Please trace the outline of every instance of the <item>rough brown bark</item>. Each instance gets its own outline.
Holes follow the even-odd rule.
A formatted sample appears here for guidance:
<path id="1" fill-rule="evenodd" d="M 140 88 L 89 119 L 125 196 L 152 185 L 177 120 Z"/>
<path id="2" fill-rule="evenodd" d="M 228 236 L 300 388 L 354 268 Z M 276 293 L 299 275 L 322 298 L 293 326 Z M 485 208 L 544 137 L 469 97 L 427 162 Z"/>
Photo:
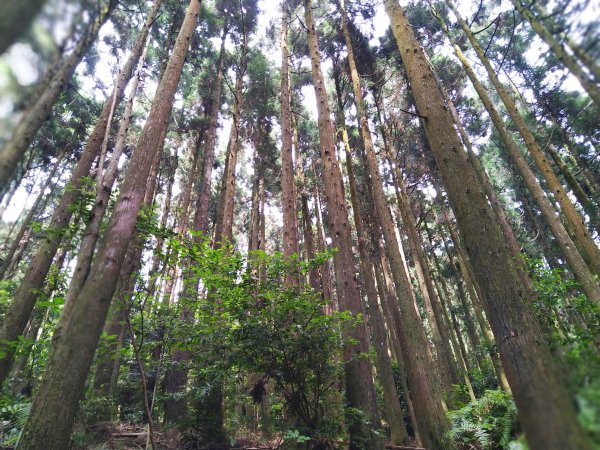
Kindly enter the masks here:
<path id="1" fill-rule="evenodd" d="M 118 175 L 118 164 L 126 143 L 127 134 L 133 113 L 133 105 L 149 43 L 148 36 L 151 26 L 155 20 L 163 0 L 157 0 L 149 14 L 134 46 L 133 52 L 136 53 L 141 43 L 143 44 L 136 71 L 131 87 L 131 95 L 127 102 L 119 128 L 116 141 L 111 154 L 111 160 L 104 174 L 98 176 L 95 202 L 87 225 L 82 238 L 77 255 L 77 260 L 65 299 L 65 307 L 71 303 L 73 298 L 77 296 L 89 272 L 97 242 L 100 236 L 100 228 L 107 210 L 112 189 Z M 113 98 L 113 109 L 115 108 L 116 98 Z M 106 130 L 107 135 L 110 130 L 108 126 Z"/>
<path id="2" fill-rule="evenodd" d="M 372 344 L 375 348 L 377 356 L 377 373 L 384 393 L 383 402 L 386 417 L 390 430 L 390 444 L 395 445 L 408 444 L 408 435 L 403 422 L 403 415 L 391 368 L 391 362 L 388 352 L 388 345 L 385 327 L 379 304 L 375 279 L 373 275 L 371 260 L 369 253 L 367 235 L 363 221 L 357 191 L 356 180 L 354 174 L 351 151 L 346 127 L 339 83 L 336 78 L 336 89 L 338 101 L 338 137 L 345 150 L 346 163 L 351 202 L 359 250 L 361 271 L 363 276 L 364 288 L 368 302 L 368 319 L 372 333 Z"/>
<path id="3" fill-rule="evenodd" d="M 204 234 L 208 233 L 208 214 L 211 196 L 211 179 L 215 156 L 215 149 L 218 125 L 218 120 L 221 103 L 221 95 L 223 72 L 223 65 L 225 40 L 228 32 L 227 25 L 225 25 L 222 36 L 221 45 L 217 67 L 217 72 L 215 77 L 211 107 L 209 127 L 204 148 L 203 168 L 199 184 L 199 192 L 197 198 L 195 209 L 194 223 L 196 229 Z"/>
<path id="4" fill-rule="evenodd" d="M 292 144 L 293 140 L 291 118 L 289 61 L 288 36 L 289 21 L 287 7 L 283 3 L 282 8 L 282 24 L 281 39 L 282 55 L 281 78 L 281 142 L 282 178 L 281 182 L 283 215 L 283 255 L 284 260 L 299 254 L 299 241 L 298 224 L 296 203 L 297 199 L 295 185 L 295 174 L 292 156 Z M 287 273 L 286 278 L 286 284 L 299 284 L 299 274 Z"/>
<path id="5" fill-rule="evenodd" d="M 330 113 L 319 53 L 317 33 L 312 10 L 312 0 L 304 0 L 305 19 L 308 35 L 308 42 L 315 93 L 317 101 L 319 134 L 320 138 L 321 158 L 328 211 L 329 228 L 333 246 L 338 250 L 334 255 L 334 265 L 337 283 L 337 296 L 340 310 L 357 315 L 363 311 L 356 279 L 352 252 L 350 227 L 347 209 L 343 193 L 343 184 L 340 170 L 335 152 L 335 132 Z M 368 339 L 365 324 L 361 323 L 348 332 L 349 337 L 355 339 L 356 345 L 346 345 L 343 352 L 347 399 L 350 406 L 362 410 L 373 425 L 379 422 L 371 364 L 367 359 L 358 356 L 369 350 Z M 369 450 L 381 450 L 384 444 L 361 422 L 349 423 L 350 449 L 365 448 Z"/>
<path id="6" fill-rule="evenodd" d="M 215 224 L 215 228 L 214 245 L 220 245 L 226 242 L 231 242 L 232 235 L 235 195 L 236 178 L 235 173 L 236 171 L 239 142 L 239 136 L 241 121 L 241 116 L 243 101 L 243 80 L 246 70 L 248 59 L 248 54 L 247 35 L 245 31 L 242 36 L 241 52 L 240 61 L 236 73 L 236 82 L 234 96 L 234 103 L 231 128 L 228 145 L 224 172 L 221 190 L 220 205 L 217 212 L 217 216 Z"/>
<path id="7" fill-rule="evenodd" d="M 395 0 L 384 0 L 392 25 L 392 29 L 413 92 L 418 113 L 422 117 L 426 135 L 440 172 L 477 278 L 483 294 L 482 301 L 486 308 L 527 439 L 532 449 L 539 449 L 590 448 L 589 442 L 578 424 L 572 401 L 560 377 L 531 306 L 535 296 L 523 284 L 517 268 L 474 170 L 468 160 L 432 68 L 404 13 Z"/>
<path id="8" fill-rule="evenodd" d="M 88 278 L 83 286 L 63 327 L 55 333 L 51 352 L 43 379 L 42 388 L 34 399 L 30 416 L 24 429 L 19 449 L 36 449 L 42 441 L 48 450 L 67 448 L 78 404 L 83 394 L 85 382 L 112 297 L 114 293 L 127 248 L 127 244 L 133 233 L 146 188 L 146 181 L 156 156 L 160 150 L 158 142 L 167 125 L 174 97 L 191 38 L 194 32 L 201 4 L 199 0 L 191 0 L 182 26 L 164 75 L 158 86 L 152 107 L 132 158 L 118 199 L 107 229 L 106 238 L 90 271 Z"/>
<path id="9" fill-rule="evenodd" d="M 419 314 L 414 305 L 415 300 L 410 285 L 410 281 L 404 268 L 394 225 L 387 201 L 366 115 L 360 83 L 347 23 L 347 16 L 343 10 L 342 27 L 345 39 L 356 108 L 367 161 L 367 168 L 371 182 L 375 215 L 381 227 L 385 242 L 385 248 L 391 267 L 400 307 L 400 327 L 406 341 L 406 348 L 404 360 L 407 369 L 408 381 L 414 394 L 417 418 L 424 445 L 436 449 L 447 448 L 448 443 L 445 434 L 450 427 L 441 407 L 442 401 L 437 383 L 433 362 L 428 353 L 428 343 Z"/>

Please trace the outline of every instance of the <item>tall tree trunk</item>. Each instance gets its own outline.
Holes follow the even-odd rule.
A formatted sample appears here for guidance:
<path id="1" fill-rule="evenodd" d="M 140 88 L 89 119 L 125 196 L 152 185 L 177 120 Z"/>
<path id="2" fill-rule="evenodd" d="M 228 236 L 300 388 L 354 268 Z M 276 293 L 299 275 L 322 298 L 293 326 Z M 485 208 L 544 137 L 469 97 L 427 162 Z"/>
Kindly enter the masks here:
<path id="1" fill-rule="evenodd" d="M 306 186 L 304 172 L 304 159 L 299 147 L 298 132 L 296 124 L 295 116 L 292 116 L 294 145 L 296 157 L 296 177 L 298 181 L 298 190 L 300 194 L 303 237 L 304 250 L 304 259 L 309 260 L 313 259 L 315 254 L 315 246 L 312 222 L 309 206 L 309 199 L 310 195 Z M 319 267 L 321 268 L 313 267 L 309 270 L 308 277 L 310 286 L 317 292 L 321 290 L 320 277 L 319 271 L 323 270 L 324 266 Z"/>
<path id="2" fill-rule="evenodd" d="M 220 206 L 217 213 L 217 217 L 215 225 L 215 230 L 214 245 L 220 245 L 226 242 L 231 242 L 232 234 L 235 196 L 236 178 L 235 174 L 236 170 L 239 147 L 239 137 L 241 122 L 241 115 L 243 99 L 243 79 L 246 72 L 248 55 L 247 36 L 245 31 L 242 38 L 242 44 L 240 61 L 236 73 L 236 82 L 234 96 L 234 106 L 226 159 L 221 191 Z"/>
<path id="3" fill-rule="evenodd" d="M 328 211 L 329 228 L 333 246 L 338 250 L 334 255 L 334 265 L 337 283 L 337 296 L 340 310 L 356 315 L 362 313 L 362 305 L 355 274 L 347 207 L 344 199 L 342 178 L 335 151 L 335 130 L 331 119 L 324 79 L 321 67 L 316 27 L 314 21 L 311 0 L 304 0 L 304 6 L 313 81 L 317 103 L 321 156 Z M 363 321 L 347 333 L 349 338 L 353 338 L 357 344 L 346 344 L 343 352 L 347 399 L 350 406 L 361 410 L 365 413 L 371 424 L 379 424 L 379 419 L 371 364 L 367 359 L 358 356 L 368 351 L 369 347 L 366 327 Z M 349 424 L 350 442 L 350 450 L 364 448 L 368 450 L 382 450 L 383 442 L 371 433 L 361 420 Z"/>
<path id="4" fill-rule="evenodd" d="M 23 331 L 37 298 L 36 293 L 43 284 L 51 264 L 73 213 L 71 206 L 77 202 L 94 159 L 98 156 L 106 131 L 113 102 L 107 101 L 89 138 L 81 156 L 72 174 L 68 189 L 64 193 L 52 217 L 49 227 L 52 231 L 39 247 L 32 260 L 17 291 L 0 329 L 0 341 L 14 341 Z M 109 99 L 121 99 L 127 84 L 143 52 L 145 40 L 137 40 L 127 61 L 120 71 Z M 0 359 L 0 385 L 4 380 L 12 363 L 12 352 L 9 348 L 4 358 Z"/>
<path id="5" fill-rule="evenodd" d="M 554 208 L 545 194 L 537 179 L 508 130 L 485 88 L 478 79 L 466 57 L 456 43 L 451 39 L 455 53 L 463 65 L 467 74 L 490 116 L 506 150 L 510 156 L 532 196 L 535 200 L 541 211 L 573 273 L 581 284 L 583 290 L 590 299 L 596 302 L 600 302 L 600 287 L 587 266 L 585 262 L 556 213 Z M 446 34 L 451 37 L 445 27 Z"/>
<path id="6" fill-rule="evenodd" d="M 121 362 L 120 351 L 123 347 L 125 339 L 125 309 L 126 301 L 133 295 L 135 284 L 135 272 L 139 270 L 141 263 L 141 259 L 144 248 L 144 243 L 142 237 L 139 233 L 135 233 L 130 240 L 124 260 L 120 270 L 118 281 L 111 304 L 112 310 L 104 326 L 104 333 L 109 336 L 117 336 L 116 340 L 112 342 L 105 354 L 101 356 L 97 366 L 94 381 L 94 391 L 96 396 L 103 396 L 114 399 L 116 391 Z M 152 168 L 146 184 L 143 204 L 146 208 L 152 204 L 158 182 L 158 175 L 160 168 L 160 152 L 152 163 Z M 106 410 L 106 420 L 110 420 L 110 411 Z M 163 143 L 161 138 L 160 147 Z"/>
<path id="7" fill-rule="evenodd" d="M 19 449 L 37 449 L 41 441 L 48 450 L 67 448 L 78 404 L 83 394 L 83 389 L 112 297 L 114 293 L 127 248 L 127 244 L 134 231 L 137 216 L 143 200 L 146 182 L 154 160 L 159 151 L 159 139 L 165 130 L 190 41 L 194 32 L 201 5 L 200 0 L 191 0 L 182 26 L 164 75 L 160 82 L 147 120 L 133 155 L 118 199 L 107 229 L 106 238 L 79 294 L 73 301 L 73 307 L 65 324 L 54 336 L 52 349 L 43 379 L 42 388 L 34 400 L 30 416 L 23 432 Z"/>
<path id="8" fill-rule="evenodd" d="M 362 218 L 362 212 L 360 208 L 352 163 L 352 159 L 347 132 L 343 119 L 343 109 L 338 107 L 338 115 L 340 124 L 338 135 L 341 134 L 341 139 L 346 155 L 346 162 L 352 207 L 357 236 L 361 267 L 364 283 L 364 287 L 369 306 L 368 313 L 369 321 L 372 332 L 372 344 L 375 348 L 377 356 L 377 371 L 382 387 L 384 396 L 383 401 L 385 416 L 390 426 L 390 444 L 395 445 L 408 444 L 408 435 L 403 422 L 403 414 L 394 382 L 388 350 L 386 331 L 377 296 L 377 291 L 367 244 L 367 239 Z"/>
<path id="9" fill-rule="evenodd" d="M 464 241 L 483 294 L 483 299 L 520 415 L 520 419 L 532 450 L 572 448 L 590 449 L 589 442 L 577 422 L 573 404 L 565 387 L 561 382 L 543 335 L 531 306 L 535 295 L 524 286 L 517 268 L 474 170 L 468 160 L 432 68 L 403 11 L 394 0 L 385 0 L 385 4 L 416 103 L 418 114 L 423 117 L 425 132 L 442 177 Z"/>
<path id="10" fill-rule="evenodd" d="M 61 65 L 42 94 L 24 114 L 11 137 L 0 149 L 0 190 L 2 190 L 9 181 L 18 164 L 31 144 L 36 134 L 46 119 L 58 97 L 63 91 L 74 70 L 95 40 L 102 25 L 107 21 L 118 2 L 117 0 L 109 0 L 100 7 L 95 16 L 91 20 L 87 28 L 72 52 Z M 120 97 L 120 95 L 115 95 L 110 99 Z"/>
<path id="11" fill-rule="evenodd" d="M 79 292 L 89 272 L 97 242 L 99 238 L 101 225 L 107 210 L 112 189 L 118 175 L 118 164 L 126 144 L 127 133 L 133 113 L 133 105 L 149 43 L 148 36 L 150 28 L 156 18 L 158 11 L 163 0 L 157 0 L 154 5 L 137 39 L 145 41 L 144 49 L 140 55 L 137 69 L 131 87 L 131 93 L 126 105 L 117 135 L 116 141 L 111 155 L 111 159 L 106 171 L 102 176 L 98 175 L 96 195 L 89 222 L 86 226 L 79 248 L 76 265 L 70 282 L 65 301 L 65 308 L 69 305 Z M 106 132 L 110 132 L 108 126 Z"/>
<path id="12" fill-rule="evenodd" d="M 209 209 L 211 197 L 211 188 L 212 184 L 211 179 L 213 167 L 215 159 L 215 150 L 218 127 L 218 120 L 221 104 L 221 96 L 223 72 L 223 61 L 225 53 L 225 43 L 228 32 L 227 24 L 225 24 L 222 35 L 220 52 L 217 64 L 217 71 L 214 83 L 211 106 L 209 127 L 204 149 L 204 157 L 203 168 L 199 184 L 199 192 L 197 197 L 194 221 L 195 229 L 207 235 L 209 226 Z"/>
<path id="13" fill-rule="evenodd" d="M 299 255 L 299 244 L 298 224 L 296 203 L 297 199 L 295 185 L 295 174 L 292 156 L 292 144 L 293 140 L 291 118 L 291 104 L 289 66 L 288 31 L 288 17 L 289 13 L 286 5 L 282 3 L 282 24 L 281 39 L 282 55 L 281 78 L 281 140 L 282 178 L 281 182 L 283 215 L 283 259 L 290 259 L 294 254 Z M 285 281 L 289 284 L 299 284 L 299 274 L 286 273 Z"/>
<path id="14" fill-rule="evenodd" d="M 228 144 L 219 205 L 216 218 L 213 245 L 216 248 L 231 242 L 233 229 L 236 177 L 235 175 L 239 148 L 239 139 L 243 98 L 243 79 L 246 72 L 248 54 L 247 35 L 244 30 L 242 37 L 241 56 L 236 72 L 236 79 L 231 129 Z M 222 446 L 226 441 L 224 426 L 224 420 L 223 387 L 221 382 L 200 375 L 196 381 L 197 385 L 208 385 L 208 391 L 196 407 L 196 420 L 200 437 L 200 441 L 207 445 Z"/>
<path id="15" fill-rule="evenodd" d="M 405 336 L 407 352 L 404 359 L 407 369 L 409 383 L 416 399 L 416 411 L 423 444 L 434 449 L 444 449 L 448 446 L 445 434 L 450 427 L 441 407 L 442 401 L 437 383 L 433 364 L 428 353 L 428 343 L 419 314 L 414 305 L 414 299 L 410 285 L 410 281 L 404 268 L 394 225 L 387 202 L 377 159 L 374 150 L 367 118 L 364 106 L 362 93 L 347 23 L 347 16 L 344 9 L 342 20 L 343 31 L 345 38 L 351 77 L 361 134 L 365 150 L 369 177 L 371 181 L 375 214 L 380 225 L 384 236 L 386 253 L 390 262 L 401 313 L 401 332 Z M 442 370 L 447 370 L 444 365 Z"/>
<path id="16" fill-rule="evenodd" d="M 456 9 L 452 0 L 446 0 L 446 2 L 456 15 L 460 25 L 480 60 L 484 66 L 509 115 L 517 128 L 528 150 L 554 197 L 559 204 L 568 225 L 566 229 L 571 235 L 572 240 L 577 246 L 587 264 L 594 274 L 600 275 L 600 250 L 590 234 L 583 219 L 572 203 L 553 171 L 544 153 L 518 110 L 514 100 L 500 81 L 478 41 Z"/>

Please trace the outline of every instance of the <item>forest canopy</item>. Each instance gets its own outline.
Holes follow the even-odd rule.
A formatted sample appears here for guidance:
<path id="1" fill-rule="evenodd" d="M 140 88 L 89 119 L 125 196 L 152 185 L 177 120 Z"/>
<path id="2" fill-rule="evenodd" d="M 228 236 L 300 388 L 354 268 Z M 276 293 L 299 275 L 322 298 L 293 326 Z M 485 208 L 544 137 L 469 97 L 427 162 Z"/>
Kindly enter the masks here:
<path id="1" fill-rule="evenodd" d="M 600 449 L 600 16 L 600 5 L 591 0 L 401 0 L 5 0 L 0 17 L 0 448 L 42 449 L 389 450 L 585 450 Z"/>

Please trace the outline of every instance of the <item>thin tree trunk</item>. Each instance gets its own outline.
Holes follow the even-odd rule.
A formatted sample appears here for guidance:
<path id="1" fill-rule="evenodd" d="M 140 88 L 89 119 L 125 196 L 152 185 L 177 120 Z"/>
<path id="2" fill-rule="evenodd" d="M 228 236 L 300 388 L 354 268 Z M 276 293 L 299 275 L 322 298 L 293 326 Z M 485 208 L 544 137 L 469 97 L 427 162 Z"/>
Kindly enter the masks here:
<path id="1" fill-rule="evenodd" d="M 572 401 L 559 375 L 531 305 L 535 295 L 523 284 L 514 261 L 476 174 L 468 160 L 432 68 L 403 11 L 394 0 L 384 0 L 392 25 L 392 29 L 413 92 L 418 113 L 423 119 L 425 132 L 442 177 L 483 295 L 482 299 L 489 317 L 528 442 L 533 450 L 548 450 L 570 448 L 590 449 L 589 441 L 579 426 Z"/>
<path id="2" fill-rule="evenodd" d="M 243 79 L 246 72 L 248 55 L 247 36 L 244 31 L 242 39 L 241 57 L 239 65 L 237 69 L 235 90 L 234 95 L 234 105 L 231 128 L 227 150 L 226 160 L 221 191 L 220 206 L 218 210 L 215 226 L 215 231 L 214 244 L 219 245 L 226 242 L 231 242 L 232 234 L 235 196 L 236 176 L 235 176 L 239 146 L 239 137 L 241 122 L 241 115 L 243 100 Z"/>
<path id="3" fill-rule="evenodd" d="M 39 211 L 40 206 L 44 200 L 48 197 L 45 191 L 49 186 L 53 179 L 60 164 L 68 152 L 64 151 L 60 155 L 50 171 L 44 183 L 40 188 L 40 191 L 37 197 L 23 221 L 7 253 L 4 258 L 0 267 L 0 279 L 3 279 L 6 273 L 6 269 L 10 266 L 13 259 L 27 230 L 29 230 L 33 218 Z"/>
<path id="4" fill-rule="evenodd" d="M 158 86 L 151 110 L 133 155 L 118 199 L 107 229 L 106 238 L 91 269 L 90 273 L 79 294 L 73 301 L 73 307 L 65 324 L 54 336 L 54 342 L 43 379 L 42 388 L 34 400 L 30 416 L 25 426 L 19 446 L 20 450 L 38 448 L 40 442 L 45 442 L 45 448 L 50 450 L 67 448 L 78 404 L 83 395 L 84 386 L 110 303 L 114 293 L 127 248 L 127 244 L 133 233 L 146 188 L 146 181 L 160 147 L 159 139 L 165 130 L 190 41 L 194 32 L 201 5 L 200 0 L 191 0 L 171 57 L 168 63 L 165 73 Z"/>
<path id="5" fill-rule="evenodd" d="M 440 358 L 443 362 L 440 369 L 448 372 L 450 383 L 448 394 L 451 394 L 452 384 L 460 384 L 461 377 L 459 368 L 454 358 L 450 342 L 449 324 L 444 323 L 444 317 L 439 297 L 434 287 L 432 278 L 426 263 L 423 247 L 423 243 L 418 232 L 404 181 L 396 163 L 390 161 L 393 179 L 397 193 L 398 202 L 403 224 L 407 230 L 410 249 L 412 253 L 417 276 L 422 279 L 423 287 L 422 291 L 428 316 L 433 332 L 434 337 L 439 343 L 439 348 L 436 347 L 436 351 L 441 354 Z M 387 148 L 388 158 L 392 152 Z"/>
<path id="6" fill-rule="evenodd" d="M 0 148 L 0 190 L 3 190 L 13 174 L 18 164 L 31 144 L 37 132 L 43 124 L 59 96 L 62 92 L 77 66 L 95 40 L 102 25 L 107 21 L 118 2 L 117 0 L 110 0 L 101 6 L 89 24 L 73 51 L 61 65 L 43 93 L 23 116 L 10 139 Z"/>
<path id="7" fill-rule="evenodd" d="M 362 212 L 360 207 L 352 162 L 352 157 L 346 128 L 339 84 L 336 79 L 336 88 L 338 99 L 338 136 L 345 150 L 346 161 L 351 201 L 360 257 L 360 261 L 364 284 L 364 288 L 367 298 L 369 307 L 368 312 L 369 323 L 372 331 L 372 344 L 375 348 L 377 356 L 377 371 L 382 387 L 384 395 L 383 400 L 385 415 L 390 427 L 390 444 L 395 445 L 408 444 L 408 435 L 403 422 L 403 414 L 394 382 L 388 350 L 387 338 L 383 320 L 377 296 L 377 291 L 367 244 L 367 236 L 362 217 Z"/>
<path id="8" fill-rule="evenodd" d="M 209 126 L 204 152 L 204 157 L 203 170 L 201 175 L 199 193 L 197 198 L 194 221 L 195 225 L 195 229 L 207 235 L 209 226 L 209 209 L 211 197 L 211 188 L 212 184 L 211 179 L 213 167 L 215 159 L 215 150 L 218 127 L 218 120 L 221 103 L 221 95 L 223 72 L 223 63 L 225 48 L 225 42 L 228 32 L 227 23 L 223 30 L 221 42 L 221 47 L 217 64 L 217 72 L 214 83 Z"/>
<path id="9" fill-rule="evenodd" d="M 299 253 L 299 241 L 297 211 L 296 204 L 297 200 L 294 177 L 295 173 L 292 155 L 292 145 L 293 137 L 292 132 L 289 65 L 288 32 L 288 13 L 287 6 L 282 4 L 282 24 L 281 39 L 282 55 L 281 78 L 281 135 L 282 147 L 281 151 L 282 167 L 282 178 L 281 182 L 283 215 L 283 256 L 286 260 Z M 287 284 L 299 284 L 299 274 L 286 273 L 285 280 Z"/>
<path id="10" fill-rule="evenodd" d="M 343 9 L 342 24 L 345 39 L 357 113 L 367 161 L 367 168 L 372 186 L 375 214 L 380 225 L 384 236 L 386 253 L 390 262 L 401 313 L 401 332 L 405 336 L 407 352 L 404 359 L 407 369 L 409 383 L 414 396 L 419 427 L 425 446 L 437 449 L 445 449 L 447 445 L 445 434 L 450 427 L 441 407 L 442 402 L 436 381 L 434 367 L 427 352 L 428 342 L 418 312 L 414 307 L 414 299 L 407 274 L 404 268 L 394 225 L 387 202 L 376 156 L 374 150 L 363 101 L 362 93 L 347 24 L 347 16 Z"/>
<path id="11" fill-rule="evenodd" d="M 305 19 L 308 35 L 308 43 L 311 62 L 313 81 L 317 102 L 321 157 L 328 210 L 329 227 L 333 247 L 337 248 L 334 258 L 334 266 L 336 275 L 339 309 L 358 316 L 362 311 L 362 304 L 355 275 L 355 270 L 352 251 L 350 227 L 347 209 L 343 193 L 343 183 L 335 151 L 335 131 L 331 119 L 324 79 L 321 67 L 316 27 L 314 21 L 311 0 L 304 0 Z M 372 424 L 379 424 L 379 419 L 371 364 L 367 359 L 357 356 L 368 351 L 369 347 L 366 327 L 363 321 L 347 333 L 347 337 L 353 338 L 357 344 L 345 346 L 343 352 L 347 399 L 350 406 L 362 410 L 366 415 Z M 383 442 L 375 436 L 371 432 L 360 420 L 349 425 L 350 442 L 350 450 L 361 448 L 369 450 L 379 450 L 383 448 Z"/>
<path id="12" fill-rule="evenodd" d="M 118 165 L 126 143 L 127 134 L 133 113 L 133 105 L 145 59 L 149 42 L 148 37 L 150 28 L 158 13 L 163 0 L 157 0 L 154 5 L 137 40 L 145 39 L 145 46 L 140 56 L 138 66 L 131 87 L 131 93 L 125 108 L 118 132 L 117 137 L 111 156 L 111 160 L 103 176 L 98 175 L 96 196 L 90 218 L 84 232 L 77 255 L 77 260 L 65 299 L 65 308 L 68 308 L 72 301 L 78 294 L 89 272 L 97 242 L 99 238 L 101 225 L 107 210 L 112 189 L 118 175 Z M 105 131 L 109 133 L 109 126 Z"/>

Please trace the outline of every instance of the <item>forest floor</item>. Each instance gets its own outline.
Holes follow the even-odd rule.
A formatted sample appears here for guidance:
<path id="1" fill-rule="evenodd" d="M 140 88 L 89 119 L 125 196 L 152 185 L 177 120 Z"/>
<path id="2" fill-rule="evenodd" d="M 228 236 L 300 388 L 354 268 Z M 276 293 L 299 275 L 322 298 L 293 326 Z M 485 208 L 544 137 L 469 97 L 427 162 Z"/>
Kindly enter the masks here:
<path id="1" fill-rule="evenodd" d="M 85 434 L 97 436 L 94 442 L 74 447 L 78 450 L 137 450 L 151 448 L 148 441 L 147 425 L 121 422 L 117 424 L 107 423 L 101 423 L 87 429 Z M 281 433 L 274 433 L 267 437 L 260 433 L 249 433 L 236 439 L 228 450 L 280 450 L 285 447 L 289 449 L 289 445 L 283 445 L 284 441 Z M 193 449 L 197 447 L 186 445 L 180 432 L 175 429 L 165 430 L 158 429 L 154 431 L 155 450 Z M 348 442 L 328 442 L 322 447 L 328 449 L 346 449 Z M 387 450 L 427 450 L 416 446 L 398 446 L 386 445 Z"/>

